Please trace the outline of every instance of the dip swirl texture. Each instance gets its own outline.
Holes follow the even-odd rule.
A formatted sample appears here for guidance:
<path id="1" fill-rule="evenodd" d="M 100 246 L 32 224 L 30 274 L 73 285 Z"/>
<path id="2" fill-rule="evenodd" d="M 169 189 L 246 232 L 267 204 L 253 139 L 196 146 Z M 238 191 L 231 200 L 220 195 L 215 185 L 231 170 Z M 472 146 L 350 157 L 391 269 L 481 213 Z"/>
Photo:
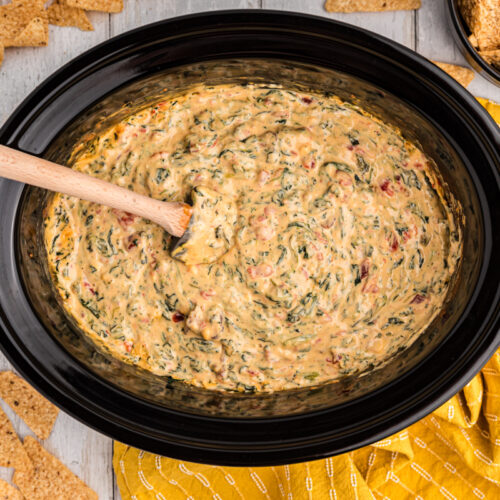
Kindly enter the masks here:
<path id="1" fill-rule="evenodd" d="M 194 187 L 219 193 L 234 201 L 238 214 L 229 227 L 207 225 L 205 245 L 217 246 L 224 235 L 232 235 L 228 252 L 215 262 L 188 266 L 169 256 L 170 236 L 155 224 L 135 216 L 59 194 L 54 195 L 46 209 L 45 238 L 50 272 L 68 313 L 94 341 L 114 356 L 161 375 L 168 375 L 191 384 L 219 390 L 272 391 L 320 384 L 379 366 L 420 336 L 441 309 L 461 253 L 461 238 L 439 180 L 424 152 L 401 137 L 399 132 L 352 105 L 330 95 L 308 94 L 266 86 L 225 85 L 196 88 L 136 113 L 99 136 L 81 143 L 72 154 L 72 168 L 161 200 L 184 201 Z"/>

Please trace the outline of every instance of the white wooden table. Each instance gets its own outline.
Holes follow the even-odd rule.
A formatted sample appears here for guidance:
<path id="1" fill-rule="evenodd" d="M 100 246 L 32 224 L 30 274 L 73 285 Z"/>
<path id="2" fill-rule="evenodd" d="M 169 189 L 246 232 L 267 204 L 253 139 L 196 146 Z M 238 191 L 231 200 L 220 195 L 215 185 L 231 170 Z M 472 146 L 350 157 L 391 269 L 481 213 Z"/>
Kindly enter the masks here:
<path id="1" fill-rule="evenodd" d="M 393 39 L 432 59 L 466 65 L 448 30 L 444 10 L 444 0 L 423 0 L 423 7 L 418 12 L 396 12 L 369 14 L 328 14 L 323 8 L 324 0 L 126 0 L 123 13 L 111 15 L 93 12 L 89 16 L 95 28 L 95 32 L 82 32 L 75 28 L 50 27 L 50 45 L 45 48 L 16 48 L 6 50 L 4 63 L 0 70 L 0 126 L 17 105 L 43 80 L 67 61 L 106 39 L 130 29 L 155 21 L 180 15 L 208 10 L 240 8 L 260 8 L 298 11 L 337 19 L 358 25 Z M 48 450 L 55 454 L 98 493 L 101 500 L 120 499 L 112 471 L 112 441 L 96 432 L 87 428 L 67 415 L 61 414 L 51 437 L 44 443 Z M 500 89 L 477 75 L 469 89 L 474 95 L 490 98 L 500 103 Z M 13 418 L 16 429 L 20 429 L 22 436 L 30 433 L 29 429 L 16 417 L 4 403 L 0 402 L 1 407 Z M 12 470 L 0 468 L 0 478 L 11 479 Z M 0 354 L 0 370 L 10 368 L 7 360 Z M 0 4 L 7 3 L 7 0 L 0 0 Z"/>

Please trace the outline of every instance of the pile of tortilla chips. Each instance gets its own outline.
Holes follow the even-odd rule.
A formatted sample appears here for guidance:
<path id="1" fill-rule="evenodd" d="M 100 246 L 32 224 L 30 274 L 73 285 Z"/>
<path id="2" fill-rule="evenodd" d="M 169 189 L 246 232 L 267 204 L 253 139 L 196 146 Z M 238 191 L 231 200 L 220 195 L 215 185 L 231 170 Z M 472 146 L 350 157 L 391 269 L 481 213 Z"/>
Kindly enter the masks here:
<path id="1" fill-rule="evenodd" d="M 35 47 L 47 45 L 49 40 L 49 24 L 60 26 L 69 26 L 77 27 L 84 31 L 92 31 L 93 27 L 86 14 L 87 10 L 107 12 L 112 13 L 121 12 L 123 8 L 123 0 L 13 0 L 9 4 L 0 6 L 0 66 L 3 60 L 5 47 L 17 47 L 30 46 Z"/>
<path id="2" fill-rule="evenodd" d="M 15 468 L 13 482 L 18 488 L 0 479 L 0 500 L 44 500 L 51 498 L 62 500 L 97 500 L 97 494 L 92 490 L 57 459 L 43 448 L 35 438 L 28 436 L 21 442 L 10 420 L 0 407 L 0 466 Z M 58 409 L 43 397 L 25 381 L 10 371 L 0 372 L 0 396 L 12 409 L 26 423 L 39 439 L 45 439 L 49 437 L 55 423 L 58 413 Z"/>
<path id="3" fill-rule="evenodd" d="M 459 6 L 461 13 L 471 32 L 469 40 L 478 53 L 487 63 L 500 69 L 500 0 L 459 0 Z"/>

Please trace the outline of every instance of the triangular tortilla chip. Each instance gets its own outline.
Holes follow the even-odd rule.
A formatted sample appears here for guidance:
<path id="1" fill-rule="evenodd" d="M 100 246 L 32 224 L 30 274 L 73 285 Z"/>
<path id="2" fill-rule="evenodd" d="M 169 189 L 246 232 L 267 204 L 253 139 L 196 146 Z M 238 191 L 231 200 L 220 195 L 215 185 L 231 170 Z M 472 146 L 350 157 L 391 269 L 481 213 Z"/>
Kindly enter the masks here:
<path id="1" fill-rule="evenodd" d="M 111 13 L 115 13 L 123 11 L 123 0 L 67 0 L 67 3 L 69 6 L 76 7 L 86 10 L 106 12 Z"/>
<path id="2" fill-rule="evenodd" d="M 30 471 L 32 467 L 31 462 L 8 417 L 0 407 L 0 466 L 5 467 L 10 467 Z"/>
<path id="3" fill-rule="evenodd" d="M 71 7 L 67 5 L 65 0 L 57 0 L 48 7 L 47 11 L 50 24 L 66 27 L 77 27 L 83 31 L 93 31 L 93 27 L 84 10 L 76 7 Z"/>
<path id="4" fill-rule="evenodd" d="M 498 50 L 483 51 L 479 51 L 479 55 L 489 64 L 495 66 L 495 67 L 500 69 L 500 49 L 496 49 Z"/>
<path id="5" fill-rule="evenodd" d="M 34 466 L 34 470 L 30 472 L 16 470 L 14 476 L 13 481 L 19 488 L 25 497 L 30 500 L 44 500 L 48 499 L 67 500 L 98 500 L 97 494 L 91 489 L 56 458 L 48 452 L 31 436 L 27 436 L 24 441 L 24 447 Z"/>
<path id="6" fill-rule="evenodd" d="M 472 46 L 476 49 L 477 49 L 478 45 L 477 39 L 474 34 L 470 34 L 472 35 L 469 35 L 468 39 Z"/>
<path id="7" fill-rule="evenodd" d="M 0 42 L 4 47 L 15 46 L 38 46 L 47 45 L 48 41 L 48 19 L 46 11 L 43 8 L 43 4 L 36 0 L 17 0 L 9 5 L 0 6 Z"/>
<path id="8" fill-rule="evenodd" d="M 41 439 L 45 439 L 49 437 L 53 427 L 59 411 L 56 407 L 41 395 L 30 385 L 11 371 L 0 372 L 0 396 L 24 421 L 35 433 Z"/>
<path id="9" fill-rule="evenodd" d="M 461 66 L 435 61 L 431 61 L 436 65 L 448 74 L 463 86 L 466 87 L 470 84 L 474 77 L 474 72 L 467 68 Z"/>
<path id="10" fill-rule="evenodd" d="M 12 41 L 12 45 L 17 47 L 26 46 L 30 46 L 34 47 L 39 46 L 47 46 L 49 34 L 48 27 L 48 19 L 46 14 L 42 16 L 33 18 L 23 31 Z"/>
<path id="11" fill-rule="evenodd" d="M 325 9 L 329 12 L 341 12 L 345 13 L 360 12 L 372 12 L 396 10 L 413 10 L 421 8 L 421 0 L 326 0 L 325 5 Z"/>
<path id="12" fill-rule="evenodd" d="M 12 39 L 16 37 L 36 15 L 36 8 L 34 13 L 30 5 L 22 3 L 11 3 L 11 4 L 0 6 L 0 40 L 3 45 L 7 45 L 3 41 Z"/>
<path id="13" fill-rule="evenodd" d="M 24 500 L 24 498 L 19 490 L 5 481 L 0 479 L 0 500 Z"/>

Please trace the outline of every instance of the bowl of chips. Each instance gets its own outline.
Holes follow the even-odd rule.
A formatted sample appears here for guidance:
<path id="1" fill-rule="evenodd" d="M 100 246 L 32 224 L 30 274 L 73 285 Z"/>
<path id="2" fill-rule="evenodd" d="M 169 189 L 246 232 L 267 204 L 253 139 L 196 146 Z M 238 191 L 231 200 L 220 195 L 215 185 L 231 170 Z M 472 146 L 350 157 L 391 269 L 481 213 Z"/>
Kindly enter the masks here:
<path id="1" fill-rule="evenodd" d="M 65 164 L 75 143 L 176 91 L 200 84 L 264 82 L 290 88 L 333 93 L 400 129 L 406 138 L 419 144 L 433 161 L 464 209 L 464 254 L 452 298 L 420 340 L 398 354 L 382 369 L 318 387 L 268 393 L 219 392 L 198 388 L 127 365 L 97 349 L 66 316 L 51 283 L 43 241 L 43 214 L 47 192 L 0 179 L 0 347 L 13 364 L 37 389 L 75 418 L 118 440 L 152 452 L 198 462 L 233 465 L 278 464 L 309 460 L 344 452 L 385 437 L 413 423 L 445 402 L 478 372 L 500 343 L 498 289 L 500 270 L 494 257 L 500 252 L 499 209 L 500 134 L 495 123 L 471 95 L 429 61 L 401 45 L 351 25 L 298 14 L 268 11 L 232 11 L 201 14 L 163 21 L 118 36 L 77 57 L 40 85 L 11 116 L 0 132 L 0 143 Z"/>
<path id="2" fill-rule="evenodd" d="M 500 85 L 500 3 L 496 0 L 447 0 L 447 10 L 450 27 L 456 42 L 464 56 L 473 68 L 480 74 L 496 85 Z"/>

